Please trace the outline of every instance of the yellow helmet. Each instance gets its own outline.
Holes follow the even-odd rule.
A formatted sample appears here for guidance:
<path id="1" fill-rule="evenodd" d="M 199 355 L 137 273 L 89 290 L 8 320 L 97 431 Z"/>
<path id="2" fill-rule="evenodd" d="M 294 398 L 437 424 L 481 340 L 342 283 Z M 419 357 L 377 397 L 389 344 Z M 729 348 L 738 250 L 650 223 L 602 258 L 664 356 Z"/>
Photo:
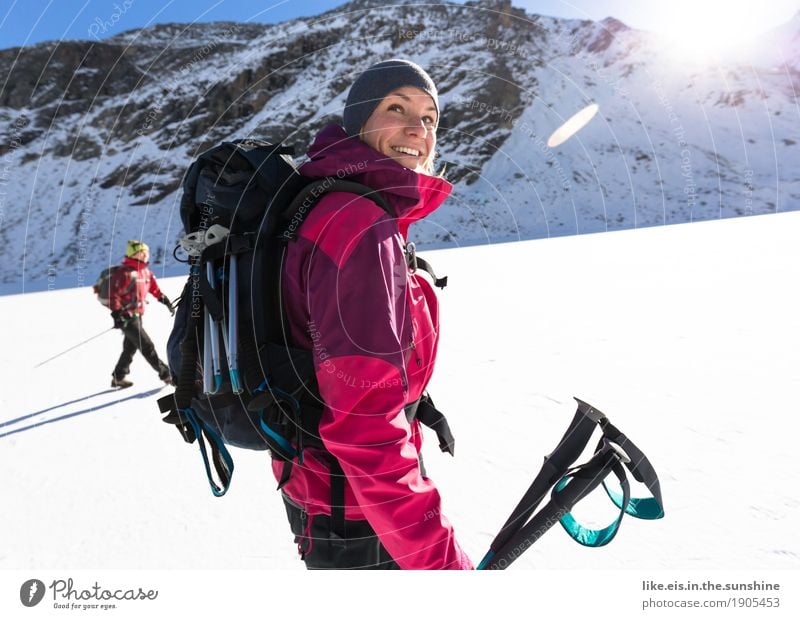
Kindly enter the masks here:
<path id="1" fill-rule="evenodd" d="M 148 245 L 141 241 L 137 240 L 129 240 L 127 244 L 126 255 L 128 257 L 132 257 L 137 254 L 141 252 L 145 252 L 149 254 L 149 249 Z"/>

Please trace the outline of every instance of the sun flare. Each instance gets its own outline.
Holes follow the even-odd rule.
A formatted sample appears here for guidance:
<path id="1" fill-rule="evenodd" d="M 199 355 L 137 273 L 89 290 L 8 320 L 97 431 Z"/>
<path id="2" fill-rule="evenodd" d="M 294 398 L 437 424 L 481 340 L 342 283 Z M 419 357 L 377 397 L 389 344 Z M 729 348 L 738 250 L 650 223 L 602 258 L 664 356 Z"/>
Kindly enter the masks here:
<path id="1" fill-rule="evenodd" d="M 658 3 L 658 9 L 654 6 L 652 10 L 658 13 L 658 31 L 667 46 L 678 56 L 699 61 L 711 61 L 732 52 L 736 52 L 750 45 L 753 38 L 763 30 L 764 26 L 759 17 L 759 4 L 750 0 L 672 0 L 668 3 Z"/>

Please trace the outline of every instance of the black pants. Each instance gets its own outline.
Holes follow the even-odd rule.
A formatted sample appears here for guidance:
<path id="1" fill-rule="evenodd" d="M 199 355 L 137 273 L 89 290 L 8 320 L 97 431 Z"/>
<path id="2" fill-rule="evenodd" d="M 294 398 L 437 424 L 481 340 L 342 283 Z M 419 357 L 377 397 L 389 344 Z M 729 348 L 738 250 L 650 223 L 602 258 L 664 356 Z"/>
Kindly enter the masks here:
<path id="1" fill-rule="evenodd" d="M 310 516 L 300 507 L 283 495 L 288 518 L 300 555 L 308 569 L 400 569 L 380 542 L 375 532 L 365 520 L 346 520 L 344 536 L 337 535 L 332 529 L 331 517 L 323 515 Z"/>
<path id="2" fill-rule="evenodd" d="M 113 373 L 114 377 L 119 380 L 129 374 L 134 354 L 139 350 L 148 362 L 159 374 L 162 379 L 169 376 L 169 370 L 165 363 L 160 360 L 152 341 L 144 330 L 139 316 L 133 316 L 122 329 L 124 337 L 123 349 Z"/>

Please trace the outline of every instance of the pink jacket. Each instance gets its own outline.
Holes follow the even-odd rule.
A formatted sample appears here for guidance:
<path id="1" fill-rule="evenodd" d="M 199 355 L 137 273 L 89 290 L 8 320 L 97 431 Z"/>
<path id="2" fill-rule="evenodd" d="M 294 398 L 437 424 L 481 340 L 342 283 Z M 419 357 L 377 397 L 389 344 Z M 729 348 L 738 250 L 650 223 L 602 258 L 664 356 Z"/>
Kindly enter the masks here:
<path id="1" fill-rule="evenodd" d="M 395 219 L 370 200 L 347 193 L 325 194 L 300 228 L 297 241 L 289 244 L 284 275 L 283 290 L 291 336 L 296 345 L 313 349 L 319 389 L 326 406 L 319 428 L 322 442 L 339 461 L 347 479 L 345 491 L 346 518 L 367 520 L 395 561 L 404 569 L 472 569 L 472 564 L 457 544 L 452 527 L 442 513 L 440 496 L 433 482 L 421 474 L 419 460 L 422 438 L 419 422 L 407 422 L 403 407 L 421 397 L 433 373 L 439 333 L 437 300 L 431 285 L 420 275 L 409 273 L 403 252 L 409 225 L 434 211 L 448 196 L 453 187 L 441 178 L 414 173 L 354 138 L 348 138 L 342 128 L 334 124 L 321 131 L 309 152 L 310 161 L 301 167 L 301 174 L 314 177 L 346 177 L 380 191 L 396 215 Z M 330 513 L 329 472 L 323 456 L 307 447 L 303 464 L 295 463 L 290 481 L 282 489 L 311 515 Z M 279 480 L 282 464 L 276 459 L 272 467 Z"/>

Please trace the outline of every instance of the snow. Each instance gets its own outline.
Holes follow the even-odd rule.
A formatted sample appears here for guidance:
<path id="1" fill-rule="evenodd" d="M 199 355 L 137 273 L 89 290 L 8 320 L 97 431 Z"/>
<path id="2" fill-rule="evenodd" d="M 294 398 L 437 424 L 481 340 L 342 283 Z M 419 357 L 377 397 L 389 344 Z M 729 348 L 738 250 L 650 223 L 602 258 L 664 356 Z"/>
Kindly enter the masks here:
<path id="1" fill-rule="evenodd" d="M 598 407 L 648 454 L 661 479 L 667 517 L 650 523 L 626 518 L 616 539 L 608 547 L 591 550 L 576 545 L 557 526 L 522 556 L 511 570 L 721 570 L 729 568 L 796 570 L 800 565 L 798 474 L 795 453 L 800 426 L 795 403 L 800 381 L 800 316 L 797 312 L 800 212 L 429 252 L 426 257 L 451 280 L 441 295 L 442 341 L 431 394 L 449 419 L 457 440 L 456 459 L 440 454 L 431 435 L 425 447 L 426 467 L 443 494 L 443 509 L 467 552 L 477 562 L 572 418 L 575 395 Z M 108 569 L 301 569 L 266 454 L 233 449 L 236 468 L 229 494 L 215 499 L 209 491 L 196 445 L 185 445 L 176 431 L 161 422 L 155 399 L 169 392 L 139 355 L 133 363 L 131 390 L 111 391 L 110 373 L 120 348 L 119 333 L 110 332 L 34 370 L 32 366 L 110 326 L 110 319 L 86 287 L 0 297 L 2 356 L 0 367 L 5 387 L 0 395 L 0 470 L 5 471 L 4 506 L 0 516 L 0 568 L 19 570 Z M 163 307 L 151 302 L 144 323 L 163 355 L 171 321 Z M 605 525 L 613 518 L 609 504 L 592 498 L 576 512 L 589 524 Z M 160 280 L 169 297 L 179 296 L 182 278 Z"/>

